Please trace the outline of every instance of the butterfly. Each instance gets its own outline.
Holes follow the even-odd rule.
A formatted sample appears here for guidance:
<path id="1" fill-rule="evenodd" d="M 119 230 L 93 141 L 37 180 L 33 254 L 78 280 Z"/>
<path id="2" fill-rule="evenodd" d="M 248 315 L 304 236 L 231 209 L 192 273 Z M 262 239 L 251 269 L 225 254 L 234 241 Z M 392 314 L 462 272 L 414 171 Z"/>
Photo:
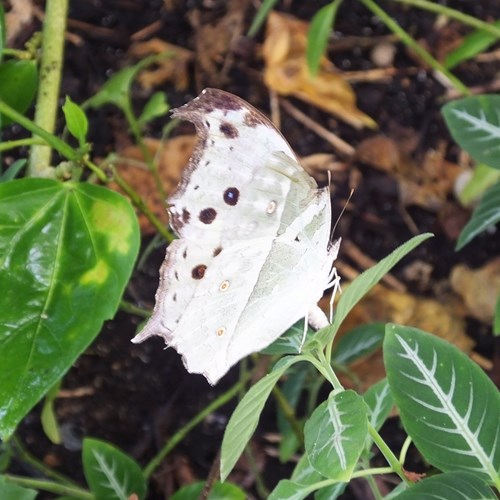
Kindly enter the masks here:
<path id="1" fill-rule="evenodd" d="M 205 89 L 197 98 L 172 112 L 175 117 L 190 121 L 195 125 L 199 140 L 176 190 L 168 199 L 170 225 L 179 238 L 168 246 L 165 260 L 160 269 L 160 280 L 153 314 L 144 328 L 132 341 L 138 343 L 154 335 L 163 337 L 167 345 L 177 350 L 189 372 L 202 374 L 213 385 L 239 360 L 268 346 L 298 320 L 305 317 L 318 328 L 328 325 L 328 320 L 316 304 L 331 283 L 333 265 L 339 246 L 330 242 L 331 210 L 329 188 L 318 188 L 315 181 L 301 166 L 296 156 L 282 135 L 266 117 L 239 97 L 218 89 Z"/>

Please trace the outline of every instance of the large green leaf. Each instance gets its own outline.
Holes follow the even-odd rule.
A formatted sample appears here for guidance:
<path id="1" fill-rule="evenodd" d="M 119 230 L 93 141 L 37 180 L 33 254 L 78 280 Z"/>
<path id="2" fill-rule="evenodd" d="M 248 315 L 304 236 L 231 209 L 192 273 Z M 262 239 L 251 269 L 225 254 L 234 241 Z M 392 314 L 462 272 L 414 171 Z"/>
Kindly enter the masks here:
<path id="1" fill-rule="evenodd" d="M 30 489 L 25 488 L 9 482 L 8 479 L 0 475 L 0 498 L 3 500 L 31 500 L 35 499 L 38 493 L 36 490 Z"/>
<path id="2" fill-rule="evenodd" d="M 489 227 L 494 225 L 500 221 L 500 181 L 485 193 L 480 203 L 472 215 L 470 220 L 463 229 L 456 244 L 456 249 L 458 250 L 462 248 L 479 234 Z"/>
<path id="3" fill-rule="evenodd" d="M 429 477 L 424 479 L 400 494 L 396 498 L 399 500 L 433 500 L 438 498 L 444 500 L 494 500 L 497 498 L 485 482 L 480 478 L 471 473 L 460 471 L 462 472 L 449 472 Z"/>
<path id="4" fill-rule="evenodd" d="M 96 500 L 129 500 L 134 493 L 139 500 L 144 498 L 146 493 L 146 481 L 139 465 L 130 457 L 113 446 L 103 441 L 86 438 L 83 443 L 82 458 L 85 477 Z"/>
<path id="5" fill-rule="evenodd" d="M 348 481 L 357 463 L 364 446 L 368 432 L 368 409 L 362 398 L 352 390 L 348 390 L 337 393 L 332 391 L 327 400 L 318 406 L 306 423 L 304 428 L 305 446 L 311 465 L 324 476 L 341 482 Z"/>
<path id="6" fill-rule="evenodd" d="M 20 60 L 11 60 L 0 64 L 0 99 L 16 110 L 18 112 L 22 114 L 28 109 L 34 97 L 37 87 L 38 77 L 36 64 L 34 61 Z M 12 120 L 4 115 L 0 115 L 0 128 L 12 123 Z"/>
<path id="7" fill-rule="evenodd" d="M 481 96 L 471 96 L 446 104 L 442 110 L 446 123 L 455 141 L 479 163 L 483 163 L 495 168 L 500 168 L 500 95 L 483 95 Z"/>
<path id="8" fill-rule="evenodd" d="M 388 325 L 384 345 L 384 360 L 390 387 L 406 430 L 427 461 L 443 471 L 465 470 L 482 477 L 500 486 L 499 470 L 500 466 L 500 394 L 486 374 L 463 353 L 449 343 L 415 328 L 392 325 Z"/>
<path id="9" fill-rule="evenodd" d="M 68 369 L 99 332 L 104 320 L 113 318 L 131 273 L 138 250 L 139 238 L 137 219 L 129 202 L 119 195 L 105 188 L 88 184 L 64 183 L 46 179 L 21 179 L 0 184 L 0 327 L 0 437 L 7 438 L 22 418 Z"/>
<path id="10" fill-rule="evenodd" d="M 244 396 L 233 413 L 228 423 L 223 439 L 221 450 L 221 461 L 220 472 L 222 482 L 226 479 L 244 450 L 249 440 L 256 428 L 263 408 L 274 386 L 287 369 L 295 363 L 304 359 L 302 356 L 290 356 L 282 359 L 277 363 L 271 372 L 253 386 Z"/>
<path id="11" fill-rule="evenodd" d="M 219 482 L 215 482 L 211 488 L 207 497 L 201 496 L 206 485 L 205 481 L 201 481 L 190 484 L 183 487 L 170 497 L 170 500 L 190 500 L 202 498 L 206 498 L 208 500 L 244 500 L 247 498 L 245 492 L 237 486 L 227 482 L 223 483 Z"/>

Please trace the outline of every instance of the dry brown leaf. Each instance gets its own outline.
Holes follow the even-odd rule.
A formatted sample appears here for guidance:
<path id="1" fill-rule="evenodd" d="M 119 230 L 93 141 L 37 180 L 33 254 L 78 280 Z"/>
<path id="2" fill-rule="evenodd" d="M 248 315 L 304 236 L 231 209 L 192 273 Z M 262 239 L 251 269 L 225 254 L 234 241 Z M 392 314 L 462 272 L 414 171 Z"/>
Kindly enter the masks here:
<path id="1" fill-rule="evenodd" d="M 168 220 L 165 202 L 158 191 L 152 174 L 144 162 L 143 156 L 138 147 L 130 146 L 118 152 L 122 161 L 116 165 L 117 171 L 123 178 L 141 197 L 153 213 L 167 226 Z M 145 142 L 148 149 L 155 158 L 160 179 L 167 195 L 175 189 L 180 179 L 181 173 L 191 155 L 197 139 L 195 135 L 182 135 L 163 142 L 153 139 L 146 139 Z M 142 234 L 147 235 L 153 234 L 156 230 L 142 213 L 138 213 L 139 222 Z M 113 183 L 109 185 L 114 190 L 121 192 L 118 186 Z"/>
<path id="2" fill-rule="evenodd" d="M 176 90 L 181 91 L 186 90 L 189 84 L 188 67 L 193 58 L 193 53 L 186 49 L 169 43 L 157 38 L 133 44 L 130 49 L 130 54 L 137 57 L 143 58 L 152 54 L 159 54 L 165 52 L 169 52 L 172 56 L 163 58 L 158 61 L 154 69 L 145 69 L 138 75 L 138 80 L 142 87 L 148 90 L 159 86 L 167 82 L 173 82 Z"/>
<path id="3" fill-rule="evenodd" d="M 8 46 L 10 46 L 15 38 L 20 35 L 27 25 L 31 22 L 34 15 L 34 9 L 32 0 L 18 0 L 11 2 L 11 10 L 5 14 L 5 19 L 7 37 L 6 41 Z"/>
<path id="4" fill-rule="evenodd" d="M 435 150 L 428 151 L 421 163 L 417 163 L 402 150 L 399 143 L 388 137 L 381 135 L 377 135 L 361 142 L 356 151 L 356 156 L 359 160 L 380 170 L 393 175 L 398 183 L 400 199 L 403 206 L 417 205 L 429 210 L 437 211 L 443 207 L 449 195 L 453 190 L 457 176 L 464 170 L 457 165 L 446 161 L 444 157 L 444 145 Z"/>
<path id="5" fill-rule="evenodd" d="M 356 106 L 356 97 L 350 85 L 335 68 L 326 57 L 322 58 L 318 74 L 315 78 L 309 71 L 306 58 L 307 34 L 309 24 L 291 16 L 275 12 L 271 12 L 268 16 L 267 21 L 266 36 L 263 48 L 263 54 L 265 62 L 264 78 L 267 86 L 281 95 L 291 95 L 320 108 L 332 114 L 356 128 L 361 128 L 365 126 L 375 128 L 376 124 L 369 116 L 361 112 Z"/>
<path id="6" fill-rule="evenodd" d="M 459 265 L 454 267 L 451 274 L 451 284 L 454 291 L 462 297 L 470 315 L 486 323 L 491 323 L 494 315 L 496 301 L 500 292 L 500 258 L 495 258 L 479 269 L 471 269 L 464 265 Z"/>

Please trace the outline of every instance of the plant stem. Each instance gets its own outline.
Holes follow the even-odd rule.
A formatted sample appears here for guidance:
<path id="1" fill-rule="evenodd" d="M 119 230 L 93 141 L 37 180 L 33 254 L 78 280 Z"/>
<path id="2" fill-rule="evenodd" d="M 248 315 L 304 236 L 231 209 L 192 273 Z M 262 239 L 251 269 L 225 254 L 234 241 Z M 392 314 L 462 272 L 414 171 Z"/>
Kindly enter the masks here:
<path id="1" fill-rule="evenodd" d="M 500 28 L 476 18 L 449 7 L 444 6 L 436 2 L 427 0 L 391 0 L 396 2 L 401 3 L 426 10 L 452 18 L 472 27 L 486 32 L 496 37 L 500 38 Z"/>
<path id="2" fill-rule="evenodd" d="M 303 431 L 302 426 L 296 417 L 294 409 L 290 404 L 279 387 L 275 385 L 272 390 L 274 396 L 284 416 L 290 425 L 302 449 L 304 448 L 304 442 Z"/>
<path id="3" fill-rule="evenodd" d="M 461 81 L 439 62 L 427 51 L 419 44 L 391 17 L 372 0 L 359 0 L 372 12 L 394 33 L 399 37 L 402 42 L 410 48 L 428 65 L 435 70 L 443 74 L 457 90 L 460 94 L 469 95 L 471 91 Z"/>
<path id="4" fill-rule="evenodd" d="M 34 489 L 47 491 L 62 496 L 69 496 L 76 499 L 90 500 L 94 499 L 94 495 L 88 491 L 78 487 L 68 486 L 45 480 L 27 478 L 15 475 L 5 474 L 3 476 L 6 482 L 29 488 L 34 488 Z"/>
<path id="5" fill-rule="evenodd" d="M 131 314 L 144 318 L 149 318 L 151 315 L 151 311 L 137 306 L 134 304 L 129 302 L 122 299 L 120 302 L 120 309 L 125 312 Z"/>
<path id="6" fill-rule="evenodd" d="M 42 55 L 40 77 L 34 122 L 39 127 L 50 133 L 54 133 L 58 106 L 58 100 L 63 62 L 64 40 L 68 7 L 68 0 L 47 0 L 43 28 Z M 52 150 L 50 146 L 33 145 L 31 149 L 30 161 L 27 173 L 32 176 L 47 176 L 45 171 L 50 168 Z"/>
<path id="7" fill-rule="evenodd" d="M 225 404 L 237 395 L 246 382 L 246 379 L 241 380 L 207 406 L 185 425 L 175 433 L 162 449 L 147 465 L 143 471 L 145 477 L 148 478 L 159 465 L 162 461 L 185 437 L 192 429 L 206 418 L 206 417 L 217 409 Z"/>
<path id="8" fill-rule="evenodd" d="M 46 145 L 46 142 L 38 138 L 34 137 L 29 137 L 31 138 L 26 138 L 17 140 L 13 140 L 0 143 L 0 152 L 6 151 L 12 149 L 25 146 L 36 145 L 34 144 L 41 145 Z"/>
<path id="9" fill-rule="evenodd" d="M 370 423 L 368 428 L 370 435 L 374 442 L 374 443 L 379 449 L 389 464 L 393 472 L 397 474 L 404 482 L 408 484 L 412 484 L 410 480 L 406 476 L 404 472 L 403 468 L 401 464 L 397 458 L 387 445 L 380 435 Z"/>

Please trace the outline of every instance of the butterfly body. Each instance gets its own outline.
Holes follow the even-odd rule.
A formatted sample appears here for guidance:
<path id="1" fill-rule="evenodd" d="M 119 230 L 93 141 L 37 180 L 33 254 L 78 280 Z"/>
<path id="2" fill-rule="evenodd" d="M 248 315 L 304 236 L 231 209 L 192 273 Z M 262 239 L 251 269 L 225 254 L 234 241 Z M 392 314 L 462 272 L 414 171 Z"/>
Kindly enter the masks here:
<path id="1" fill-rule="evenodd" d="M 240 359 L 267 346 L 315 306 L 327 287 L 336 249 L 330 249 L 330 197 L 327 189 L 319 189 L 313 179 L 303 170 L 289 145 L 269 120 L 240 98 L 219 90 L 207 89 L 197 98 L 174 112 L 175 116 L 194 122 L 200 139 L 177 190 L 168 200 L 171 226 L 180 238 L 169 245 L 165 261 L 160 271 L 160 281 L 153 314 L 143 331 L 132 341 L 139 342 L 152 335 L 159 335 L 180 353 L 189 372 L 203 374 L 213 385 Z"/>

